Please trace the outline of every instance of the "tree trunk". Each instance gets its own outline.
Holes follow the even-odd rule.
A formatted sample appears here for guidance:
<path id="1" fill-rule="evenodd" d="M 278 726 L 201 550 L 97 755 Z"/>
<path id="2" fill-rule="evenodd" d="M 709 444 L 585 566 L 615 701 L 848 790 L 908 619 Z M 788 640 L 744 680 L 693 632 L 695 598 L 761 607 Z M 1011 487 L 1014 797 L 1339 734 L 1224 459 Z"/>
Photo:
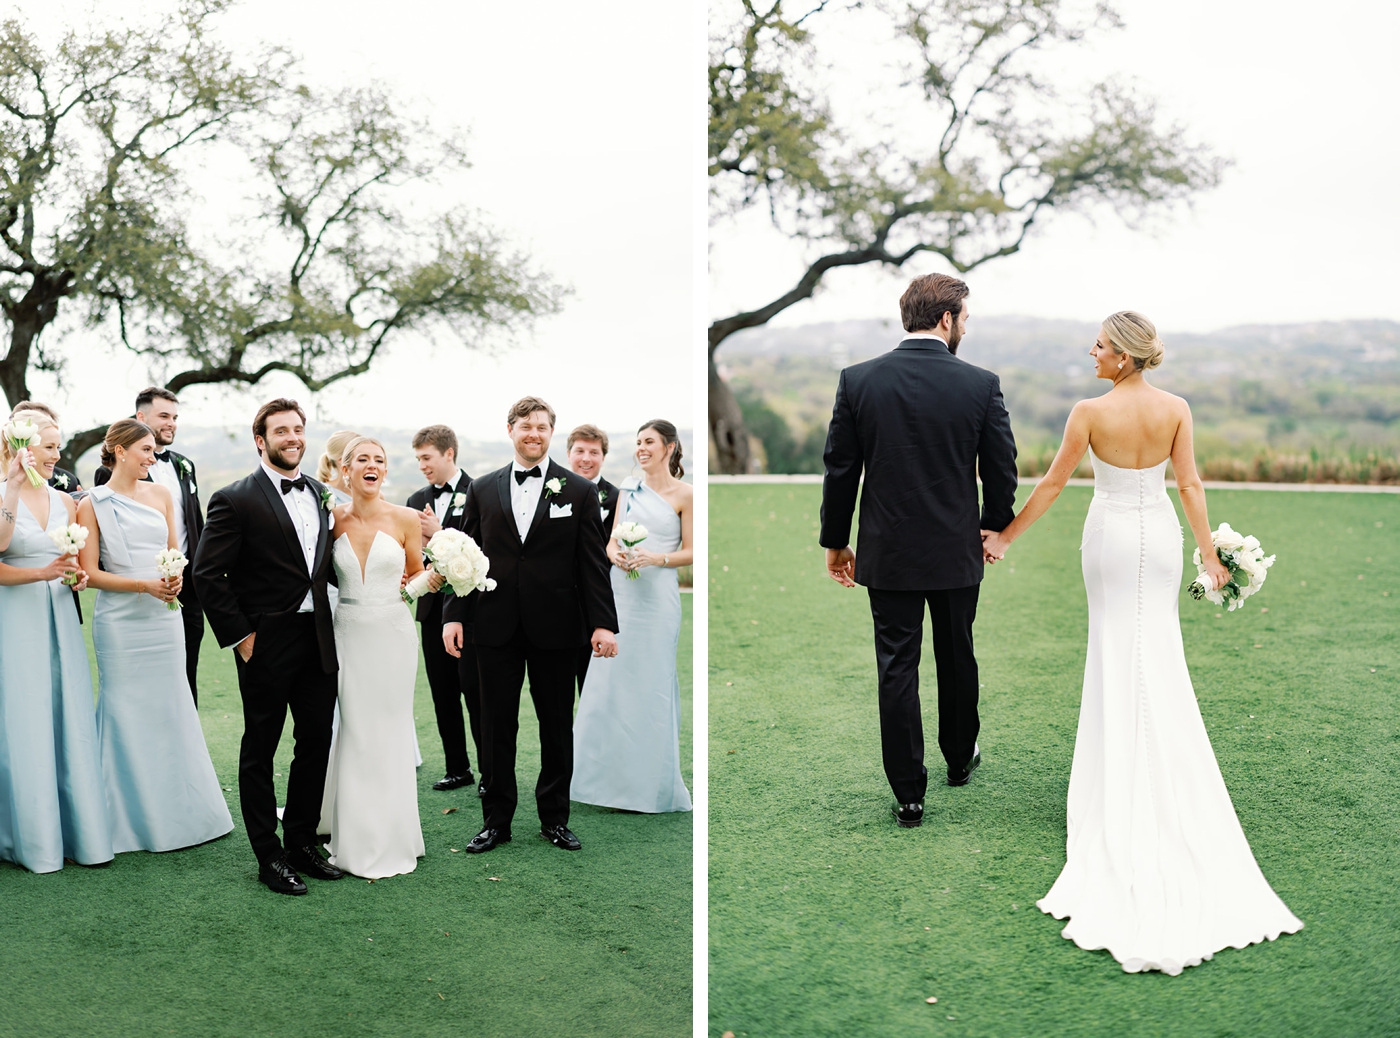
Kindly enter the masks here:
<path id="1" fill-rule="evenodd" d="M 74 277 L 71 271 L 40 268 L 33 276 L 33 281 L 25 295 L 16 302 L 5 306 L 5 315 L 11 326 L 10 350 L 0 362 L 0 387 L 10 408 L 20 401 L 29 399 L 27 374 L 32 352 L 41 333 L 57 316 L 59 300 L 70 293 Z"/>
<path id="2" fill-rule="evenodd" d="M 742 474 L 749 472 L 750 457 L 748 435 L 737 400 L 726 382 L 719 376 L 712 351 L 709 360 L 708 403 L 710 431 L 719 473 Z"/>
<path id="3" fill-rule="evenodd" d="M 63 446 L 58 465 L 77 473 L 76 465 L 81 456 L 104 439 L 108 426 L 99 426 L 72 435 Z M 80 480 L 84 477 L 79 473 Z"/>

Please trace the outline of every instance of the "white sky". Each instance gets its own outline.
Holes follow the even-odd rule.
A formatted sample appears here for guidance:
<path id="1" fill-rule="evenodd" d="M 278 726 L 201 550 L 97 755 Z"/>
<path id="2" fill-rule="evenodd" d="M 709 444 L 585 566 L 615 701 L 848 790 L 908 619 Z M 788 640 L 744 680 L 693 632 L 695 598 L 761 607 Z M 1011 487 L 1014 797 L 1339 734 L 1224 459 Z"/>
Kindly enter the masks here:
<path id="1" fill-rule="evenodd" d="M 183 423 L 244 425 L 260 401 L 285 392 L 309 404 L 312 417 L 336 425 L 370 424 L 409 428 L 443 420 L 469 440 L 502 437 L 507 406 L 529 392 L 552 403 L 564 429 L 588 420 L 608 429 L 630 429 L 652 417 L 668 417 L 684 428 L 695 428 L 692 399 L 693 139 L 700 126 L 683 115 L 694 106 L 694 18 L 687 4 L 621 0 L 516 4 L 461 0 L 396 6 L 352 0 L 247 0 L 222 20 L 222 38 L 232 43 L 263 41 L 287 44 L 302 56 L 308 79 L 334 87 L 372 78 L 391 86 L 408 110 L 426 115 L 441 129 L 466 128 L 472 169 L 452 183 L 465 202 L 480 209 L 509 242 L 526 248 L 538 265 L 574 290 L 560 315 L 540 322 L 519 340 L 520 348 L 496 358 L 466 352 L 450 337 L 435 345 L 403 340 L 366 375 L 337 384 L 314 398 L 294 381 L 265 381 L 248 396 L 191 388 L 181 395 Z M 32 377 L 32 391 L 59 406 L 72 429 L 129 412 L 134 391 L 149 382 L 146 365 L 99 348 L 111 335 L 94 340 L 61 392 L 42 376 Z M 44 5 L 0 3 L 6 18 L 18 10 L 36 27 L 81 23 L 94 7 L 100 20 L 158 6 L 126 0 L 104 0 L 93 5 L 61 1 Z M 217 220 L 220 206 L 212 199 L 206 210 Z"/>
<path id="2" fill-rule="evenodd" d="M 1346 318 L 1400 318 L 1396 242 L 1400 237 L 1400 209 L 1395 195 L 1400 166 L 1400 65 L 1393 50 L 1400 35 L 1400 5 L 1371 0 L 1244 2 L 1240 0 L 1119 0 L 1125 26 L 1065 52 L 1065 76 L 1085 78 L 1130 77 L 1146 94 L 1160 98 L 1159 113 L 1234 161 L 1221 186 L 1149 233 L 1130 231 L 1109 212 L 1089 219 L 1056 213 L 1018 255 L 988 263 L 969 274 L 972 314 L 1014 314 L 1094 320 L 1119 309 L 1141 309 L 1165 330 L 1204 331 L 1239 323 L 1283 323 Z M 771 229 L 761 212 L 712 231 L 710 312 L 715 317 L 761 305 L 790 287 L 805 267 L 803 254 Z M 938 258 L 918 257 L 898 273 L 867 267 L 829 273 L 817 298 L 790 308 L 773 323 L 784 325 L 867 317 L 895 317 L 901 288 L 913 275 L 943 269 Z M 884 96 L 865 92 L 870 75 L 888 60 L 889 46 L 843 33 L 820 51 L 841 61 L 827 73 L 839 115 L 880 116 Z M 819 36 L 821 16 L 809 23 Z"/>

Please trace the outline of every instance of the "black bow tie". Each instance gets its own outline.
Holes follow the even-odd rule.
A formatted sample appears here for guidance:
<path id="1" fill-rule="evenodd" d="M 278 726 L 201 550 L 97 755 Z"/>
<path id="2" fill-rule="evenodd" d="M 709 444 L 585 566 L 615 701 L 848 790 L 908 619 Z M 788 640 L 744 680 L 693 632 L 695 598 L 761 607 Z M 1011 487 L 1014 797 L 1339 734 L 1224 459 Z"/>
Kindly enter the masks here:
<path id="1" fill-rule="evenodd" d="M 454 488 L 451 484 L 447 483 L 442 485 L 433 487 L 433 495 L 434 499 L 443 495 L 452 493 Z"/>
<path id="2" fill-rule="evenodd" d="M 296 479 L 289 479 L 283 478 L 280 482 L 281 492 L 285 495 L 289 493 L 293 488 L 303 490 L 308 488 L 307 478 L 303 475 L 299 475 Z"/>
<path id="3" fill-rule="evenodd" d="M 517 484 L 523 484 L 527 478 L 541 476 L 541 468 L 537 465 L 527 470 L 515 470 L 514 475 Z"/>
<path id="4" fill-rule="evenodd" d="M 159 451 L 154 454 L 155 459 L 158 461 L 167 462 L 171 462 L 171 452 L 168 450 L 164 451 Z"/>

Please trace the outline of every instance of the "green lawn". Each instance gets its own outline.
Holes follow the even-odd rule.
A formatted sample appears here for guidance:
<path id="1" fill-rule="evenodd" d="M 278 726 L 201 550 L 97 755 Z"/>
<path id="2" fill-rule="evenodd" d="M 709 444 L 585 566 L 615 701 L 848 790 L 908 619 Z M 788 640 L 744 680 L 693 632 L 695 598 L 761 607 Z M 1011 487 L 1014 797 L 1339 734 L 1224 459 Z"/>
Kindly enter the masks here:
<path id="1" fill-rule="evenodd" d="M 1244 611 L 1225 615 L 1183 596 L 1184 640 L 1201 708 L 1237 812 L 1265 875 L 1307 928 L 1270 944 L 1225 952 L 1178 977 L 1124 974 L 1107 952 L 1084 952 L 1058 935 L 1063 925 L 1034 908 L 1064 865 L 1064 807 L 1080 697 L 1087 615 L 1077 548 L 1091 491 L 1073 487 L 986 577 L 976 631 L 982 675 L 982 766 L 966 788 L 947 788 L 937 745 L 932 652 L 926 634 L 923 679 L 930 785 L 923 828 L 898 831 L 888 813 L 892 798 L 881 767 L 870 616 L 865 591 L 842 589 L 827 578 L 816 542 L 820 487 L 720 485 L 710 491 L 710 1007 L 712 1032 L 743 1036 L 918 1035 L 1041 1038 L 1052 1036 L 1392 1036 L 1400 1034 L 1400 641 L 1400 496 L 1348 493 L 1210 492 L 1211 519 L 1257 535 L 1279 557 L 1266 586 Z"/>
<path id="2" fill-rule="evenodd" d="M 689 1033 L 692 1008 L 692 830 L 690 814 L 647 816 L 574 805 L 571 825 L 585 845 L 580 854 L 563 853 L 537 837 L 531 792 L 538 767 L 537 729 L 531 707 L 523 705 L 518 769 L 523 794 L 513 842 L 483 857 L 457 853 L 481 826 L 475 790 L 438 793 L 428 788 L 444 771 L 428 687 L 420 669 L 415 710 L 424 763 L 419 772 L 419 802 L 427 853 L 414 874 L 369 883 L 355 878 L 312 885 L 308 897 L 275 896 L 255 881 L 256 867 L 242 827 L 235 780 L 241 715 L 232 659 L 206 636 L 201 667 L 201 720 L 236 826 L 233 834 L 206 846 L 168 854 L 127 853 L 103 870 L 72 866 L 42 877 L 0 864 L 0 1036 L 53 1036 L 383 1036 L 673 1036 Z M 691 760 L 691 597 L 685 594 L 679 666 L 683 695 L 682 761 Z M 277 769 L 284 777 L 289 759 L 290 722 Z"/>

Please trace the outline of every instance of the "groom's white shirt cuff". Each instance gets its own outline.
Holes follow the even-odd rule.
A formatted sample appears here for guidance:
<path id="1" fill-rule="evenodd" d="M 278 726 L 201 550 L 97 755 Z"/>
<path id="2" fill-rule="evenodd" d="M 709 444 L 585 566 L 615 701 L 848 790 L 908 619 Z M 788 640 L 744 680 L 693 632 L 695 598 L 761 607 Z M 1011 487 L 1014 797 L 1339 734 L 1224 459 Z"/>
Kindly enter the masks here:
<path id="1" fill-rule="evenodd" d="M 281 480 L 287 477 L 272 469 L 264 462 L 261 467 L 271 481 L 274 489 L 281 498 L 291 520 L 302 548 L 308 575 L 313 571 L 315 549 L 319 530 L 318 502 L 314 493 L 309 489 L 294 489 L 281 494 Z M 313 594 L 308 590 L 298 609 L 298 613 L 314 612 Z M 299 470 L 291 478 L 299 475 Z"/>

